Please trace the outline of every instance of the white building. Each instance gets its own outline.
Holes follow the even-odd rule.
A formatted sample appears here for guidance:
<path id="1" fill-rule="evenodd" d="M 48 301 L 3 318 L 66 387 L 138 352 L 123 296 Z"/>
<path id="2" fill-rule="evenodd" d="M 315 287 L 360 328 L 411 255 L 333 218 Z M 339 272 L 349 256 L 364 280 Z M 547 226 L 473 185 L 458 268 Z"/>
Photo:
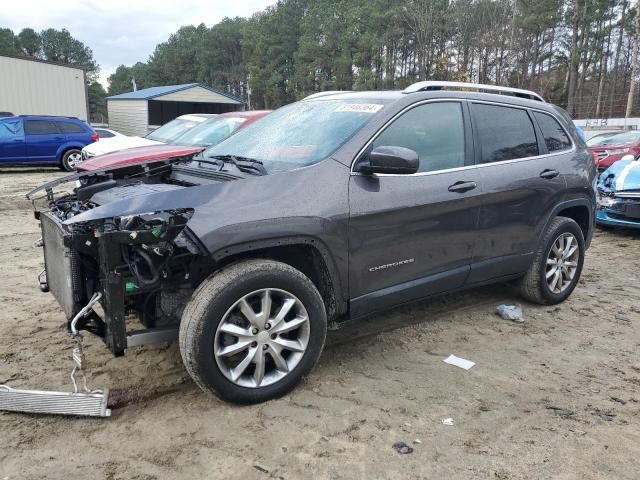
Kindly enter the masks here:
<path id="1" fill-rule="evenodd" d="M 147 134 L 148 130 L 161 125 L 181 115 L 196 113 L 212 113 L 216 114 L 239 110 L 244 110 L 244 103 L 241 99 L 221 90 L 197 83 L 177 85 L 152 87 L 108 97 L 107 104 L 109 123 L 109 127 L 123 134 L 142 136 Z"/>
<path id="2" fill-rule="evenodd" d="M 87 120 L 88 116 L 88 102 L 85 75 L 83 68 L 29 58 L 0 56 L 0 111 L 12 113 L 16 115 L 42 115 L 69 116 Z"/>

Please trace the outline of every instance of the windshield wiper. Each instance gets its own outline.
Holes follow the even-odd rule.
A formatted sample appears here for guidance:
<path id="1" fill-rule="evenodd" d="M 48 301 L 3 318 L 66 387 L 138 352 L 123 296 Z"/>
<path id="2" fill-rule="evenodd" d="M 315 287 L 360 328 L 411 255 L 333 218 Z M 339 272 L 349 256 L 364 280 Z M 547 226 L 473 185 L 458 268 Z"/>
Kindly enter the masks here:
<path id="1" fill-rule="evenodd" d="M 263 165 L 263 162 L 259 160 L 241 156 L 235 155 L 213 155 L 208 157 L 220 160 L 224 163 L 230 163 L 236 166 L 241 170 L 245 169 L 251 170 L 258 173 L 260 175 L 264 175 L 268 173 L 266 169 Z"/>

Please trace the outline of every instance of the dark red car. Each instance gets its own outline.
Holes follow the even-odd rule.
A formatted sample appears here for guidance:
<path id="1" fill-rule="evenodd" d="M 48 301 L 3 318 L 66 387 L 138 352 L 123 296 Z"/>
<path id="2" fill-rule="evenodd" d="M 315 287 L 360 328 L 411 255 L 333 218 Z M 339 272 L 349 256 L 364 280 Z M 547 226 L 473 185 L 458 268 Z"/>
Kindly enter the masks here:
<path id="1" fill-rule="evenodd" d="M 637 158 L 640 156 L 640 131 L 627 131 L 607 133 L 597 135 L 589 139 L 587 143 L 590 149 L 599 172 L 602 172 L 610 167 L 614 163 L 627 155 L 632 155 Z"/>
<path id="2" fill-rule="evenodd" d="M 255 110 L 257 111 L 230 112 L 214 116 L 189 130 L 170 144 L 154 145 L 126 149 L 98 156 L 80 163 L 77 167 L 77 171 L 93 171 L 133 164 L 154 162 L 171 158 L 191 156 L 198 154 L 206 148 L 223 140 L 237 131 L 258 120 L 268 114 L 271 110 Z"/>

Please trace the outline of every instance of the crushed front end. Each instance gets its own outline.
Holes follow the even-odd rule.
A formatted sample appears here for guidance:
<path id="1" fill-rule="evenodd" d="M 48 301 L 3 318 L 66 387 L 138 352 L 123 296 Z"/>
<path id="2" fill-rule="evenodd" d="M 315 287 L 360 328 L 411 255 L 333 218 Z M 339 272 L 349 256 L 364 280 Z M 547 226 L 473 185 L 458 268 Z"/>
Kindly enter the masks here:
<path id="1" fill-rule="evenodd" d="M 596 220 L 598 224 L 609 226 L 617 226 L 635 228 L 640 228 L 640 162 L 631 158 L 617 162 L 603 173 L 600 177 L 597 188 L 597 205 Z"/>
<path id="2" fill-rule="evenodd" d="M 81 320 L 78 327 L 101 336 L 114 355 L 122 355 L 128 346 L 152 342 L 167 340 L 176 334 L 183 309 L 195 288 L 209 272 L 210 257 L 187 225 L 194 208 L 164 208 L 123 215 L 110 215 L 100 219 L 89 213 L 107 205 L 146 204 L 141 199 L 166 197 L 166 204 L 171 205 L 171 194 L 191 186 L 183 180 L 174 182 L 175 172 L 169 164 L 161 176 L 138 175 L 93 174 L 70 179 L 75 182 L 74 190 L 55 196 L 51 187 L 47 189 L 44 210 L 36 209 L 36 216 L 40 221 L 45 264 L 46 278 L 41 280 L 41 289 L 50 291 L 63 308 L 69 323 L 96 293 L 100 293 L 101 314 L 93 311 Z M 127 210 L 116 206 L 107 211 Z M 136 329 L 134 316 L 142 324 Z"/>

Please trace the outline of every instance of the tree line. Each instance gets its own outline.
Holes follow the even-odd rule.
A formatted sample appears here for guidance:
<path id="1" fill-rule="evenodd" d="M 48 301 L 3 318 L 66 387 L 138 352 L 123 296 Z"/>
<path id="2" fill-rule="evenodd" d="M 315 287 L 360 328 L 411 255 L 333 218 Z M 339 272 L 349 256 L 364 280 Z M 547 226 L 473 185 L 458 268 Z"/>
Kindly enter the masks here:
<path id="1" fill-rule="evenodd" d="M 322 90 L 398 89 L 420 80 L 452 80 L 491 83 L 535 90 L 549 100 L 566 108 L 576 118 L 624 116 L 638 41 L 637 8 L 630 0 L 280 0 L 272 6 L 247 18 L 226 18 L 210 28 L 203 24 L 181 27 L 164 42 L 158 45 L 148 59 L 129 66 L 121 65 L 109 78 L 109 95 L 131 91 L 134 78 L 138 89 L 153 86 L 198 82 L 221 88 L 250 102 L 251 108 L 275 108 Z M 634 114 L 640 116 L 640 106 L 636 94 L 632 104 Z M 25 54 L 34 49 L 23 45 Z"/>
<path id="2" fill-rule="evenodd" d="M 158 45 L 148 61 L 120 67 L 109 77 L 111 94 L 131 90 L 131 78 L 135 78 L 138 87 L 196 81 L 213 85 L 251 100 L 251 108 L 274 108 L 322 90 L 397 89 L 423 79 L 471 81 L 534 89 L 553 102 L 565 106 L 574 117 L 623 116 L 631 80 L 633 44 L 638 41 L 635 6 L 628 0 L 282 0 L 249 18 L 228 18 L 209 28 L 204 25 L 182 27 L 165 42 Z M 637 97 L 634 104 L 636 114 L 640 114 Z"/>

